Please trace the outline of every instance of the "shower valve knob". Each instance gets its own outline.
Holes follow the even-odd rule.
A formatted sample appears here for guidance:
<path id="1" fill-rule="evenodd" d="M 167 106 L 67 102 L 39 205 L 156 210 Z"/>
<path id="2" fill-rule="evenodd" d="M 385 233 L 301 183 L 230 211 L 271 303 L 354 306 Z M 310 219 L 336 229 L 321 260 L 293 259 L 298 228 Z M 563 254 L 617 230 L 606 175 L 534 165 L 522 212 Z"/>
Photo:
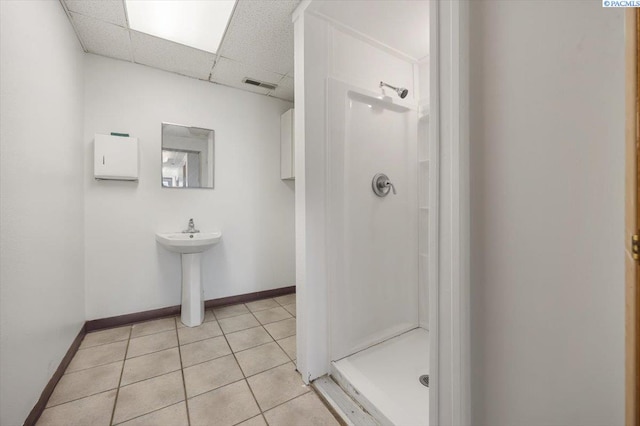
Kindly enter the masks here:
<path id="1" fill-rule="evenodd" d="M 373 191 L 376 195 L 380 197 L 384 197 L 388 195 L 391 190 L 395 196 L 397 193 L 395 187 L 388 177 L 388 176 L 382 173 L 377 173 L 374 177 L 372 181 L 372 187 Z"/>

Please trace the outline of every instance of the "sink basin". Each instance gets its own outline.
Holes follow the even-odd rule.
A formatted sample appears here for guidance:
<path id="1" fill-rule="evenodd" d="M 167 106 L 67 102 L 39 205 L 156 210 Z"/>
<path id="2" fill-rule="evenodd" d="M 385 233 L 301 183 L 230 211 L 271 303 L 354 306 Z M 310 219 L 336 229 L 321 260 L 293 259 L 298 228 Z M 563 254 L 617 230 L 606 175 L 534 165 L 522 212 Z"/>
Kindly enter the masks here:
<path id="1" fill-rule="evenodd" d="M 181 254 L 182 272 L 182 293 L 181 320 L 184 325 L 190 327 L 195 327 L 203 323 L 204 317 L 204 294 L 201 275 L 201 264 L 202 252 L 206 251 L 219 242 L 221 238 L 221 232 L 211 232 L 185 233 L 180 232 L 174 233 L 156 233 L 156 240 L 168 250 Z"/>
<path id="2" fill-rule="evenodd" d="M 168 250 L 174 252 L 185 254 L 200 253 L 206 251 L 214 245 L 218 243 L 221 238 L 221 232 L 216 232 L 182 233 L 183 232 L 173 233 L 156 233 L 156 240 Z"/>

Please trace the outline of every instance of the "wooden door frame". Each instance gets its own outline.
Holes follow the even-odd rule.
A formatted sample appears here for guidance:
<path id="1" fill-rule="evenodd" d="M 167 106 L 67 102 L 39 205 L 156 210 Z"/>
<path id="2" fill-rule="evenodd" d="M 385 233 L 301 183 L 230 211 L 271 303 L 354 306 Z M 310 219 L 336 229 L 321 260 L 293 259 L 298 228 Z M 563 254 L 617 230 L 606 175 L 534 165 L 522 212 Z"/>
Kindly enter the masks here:
<path id="1" fill-rule="evenodd" d="M 625 387 L 625 417 L 627 426 L 638 426 L 640 422 L 640 393 L 639 389 L 640 381 L 638 377 L 640 370 L 640 291 L 640 275 L 637 262 L 633 257 L 632 241 L 631 236 L 638 233 L 640 221 L 640 209 L 638 205 L 640 187 L 638 174 L 640 157 L 639 153 L 638 120 L 640 92 L 640 68 L 638 64 L 640 41 L 640 9 L 628 9 L 625 16 L 625 37 L 626 41 L 625 54 L 626 59 L 625 74 L 625 108 L 626 112 L 625 135 L 626 164 L 625 179 L 626 190 L 625 203 L 625 272 L 626 279 L 625 286 L 625 368 L 626 372 Z"/>

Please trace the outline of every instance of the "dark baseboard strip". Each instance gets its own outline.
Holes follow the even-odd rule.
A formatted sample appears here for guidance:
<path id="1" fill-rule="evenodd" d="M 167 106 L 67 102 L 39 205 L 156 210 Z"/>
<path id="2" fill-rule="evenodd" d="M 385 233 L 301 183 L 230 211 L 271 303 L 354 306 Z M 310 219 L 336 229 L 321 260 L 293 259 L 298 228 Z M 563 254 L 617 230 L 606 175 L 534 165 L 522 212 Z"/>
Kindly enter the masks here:
<path id="1" fill-rule="evenodd" d="M 24 426 L 35 426 L 38 420 L 42 414 L 50 397 L 59 381 L 62 377 L 66 369 L 75 355 L 87 331 L 85 323 L 72 343 L 57 369 L 45 387 L 39 399 L 31 411 L 24 423 Z"/>
<path id="2" fill-rule="evenodd" d="M 86 321 L 86 332 L 128 325 L 140 322 L 147 321 L 180 314 L 181 309 L 180 305 L 123 315 L 93 320 Z M 205 309 L 240 303 L 246 303 L 260 299 L 280 296 L 295 293 L 297 287 L 293 286 L 280 288 L 215 299 L 205 301 Z"/>
<path id="3" fill-rule="evenodd" d="M 86 324 L 87 332 L 117 327 L 145 321 L 157 319 L 170 316 L 174 316 L 180 314 L 180 305 L 146 311 L 99 319 L 87 321 Z"/>
<path id="4" fill-rule="evenodd" d="M 296 293 L 296 286 L 290 286 L 274 289 L 234 296 L 232 296 L 205 301 L 205 308 L 212 308 L 241 303 L 246 303 L 266 298 L 271 298 Z"/>

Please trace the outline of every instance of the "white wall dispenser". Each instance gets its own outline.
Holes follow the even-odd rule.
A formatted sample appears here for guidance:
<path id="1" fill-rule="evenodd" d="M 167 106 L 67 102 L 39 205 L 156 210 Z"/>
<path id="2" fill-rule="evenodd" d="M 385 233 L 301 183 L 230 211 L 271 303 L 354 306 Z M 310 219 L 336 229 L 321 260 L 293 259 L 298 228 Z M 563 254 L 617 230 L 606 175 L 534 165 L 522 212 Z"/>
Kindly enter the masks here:
<path id="1" fill-rule="evenodd" d="M 126 136 L 119 136 L 95 134 L 94 155 L 94 178 L 100 180 L 123 180 L 138 181 L 138 139 Z"/>

